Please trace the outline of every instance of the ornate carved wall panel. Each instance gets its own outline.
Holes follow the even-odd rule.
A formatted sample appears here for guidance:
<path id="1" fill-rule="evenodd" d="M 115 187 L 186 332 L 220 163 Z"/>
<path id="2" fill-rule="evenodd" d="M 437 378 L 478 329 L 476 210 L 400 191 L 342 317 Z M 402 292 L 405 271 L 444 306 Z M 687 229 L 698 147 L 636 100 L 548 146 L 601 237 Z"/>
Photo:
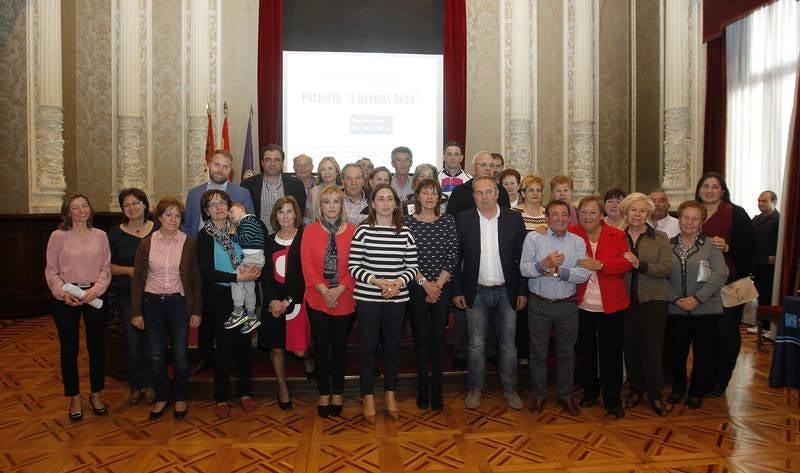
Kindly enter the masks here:
<path id="1" fill-rule="evenodd" d="M 496 0 L 467 0 L 467 132 L 466 157 L 468 162 L 476 152 L 481 150 L 498 151 L 502 149 L 501 123 L 502 123 L 501 78 L 502 57 L 500 53 L 501 36 L 500 17 L 501 3 Z"/>
<path id="2" fill-rule="evenodd" d="M 0 161 L 0 185 L 6 198 L 0 199 L 0 213 L 28 212 L 28 170 L 27 119 L 27 104 L 26 100 L 28 76 L 26 58 L 27 39 L 26 20 L 26 0 L 9 0 L 0 10 L 0 68 L 3 72 L 3 83 L 0 89 L 0 133 L 0 142 L 5 150 L 4 157 Z"/>

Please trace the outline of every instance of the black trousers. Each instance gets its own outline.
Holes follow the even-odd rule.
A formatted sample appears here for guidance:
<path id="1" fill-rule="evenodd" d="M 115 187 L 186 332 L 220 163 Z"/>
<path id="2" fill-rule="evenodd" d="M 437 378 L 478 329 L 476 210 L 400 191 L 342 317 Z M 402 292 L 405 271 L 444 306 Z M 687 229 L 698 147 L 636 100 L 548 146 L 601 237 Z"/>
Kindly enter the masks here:
<path id="1" fill-rule="evenodd" d="M 347 342 L 350 330 L 352 317 L 348 315 L 336 316 L 314 309 L 306 304 L 307 313 L 309 318 L 314 348 L 314 357 L 318 391 L 320 395 L 342 395 L 344 388 L 345 369 L 347 362 Z"/>
<path id="2" fill-rule="evenodd" d="M 105 359 L 105 324 L 107 309 L 105 303 L 102 309 L 96 309 L 86 304 L 76 307 L 69 306 L 61 301 L 55 301 L 54 312 L 54 318 L 60 344 L 60 361 L 62 380 L 64 387 L 64 395 L 68 397 L 80 394 L 77 360 L 79 349 L 79 332 L 81 316 L 84 321 L 87 349 L 89 356 L 89 368 L 91 393 L 103 391 L 104 385 Z"/>
<path id="3" fill-rule="evenodd" d="M 428 388 L 428 366 L 430 362 L 431 386 L 441 388 L 445 343 L 445 326 L 448 315 L 450 299 L 450 284 L 445 285 L 440 298 L 436 303 L 429 303 L 425 302 L 426 292 L 414 282 L 410 287 L 415 346 L 415 352 L 418 386 L 422 390 Z"/>
<path id="4" fill-rule="evenodd" d="M 640 395 L 647 391 L 648 397 L 651 401 L 661 400 L 661 390 L 663 383 L 663 351 L 664 333 L 667 314 L 667 303 L 663 301 L 653 301 L 642 303 L 632 303 L 625 313 L 624 320 L 624 351 L 625 363 L 630 383 L 631 393 Z"/>
<path id="5" fill-rule="evenodd" d="M 213 316 L 206 307 L 204 307 L 201 322 L 197 330 L 197 337 L 198 351 L 201 361 L 210 364 L 214 364 L 215 337 L 214 333 Z"/>
<path id="6" fill-rule="evenodd" d="M 620 395 L 623 377 L 624 311 L 607 314 L 600 312 L 591 312 L 580 309 L 579 314 L 579 327 L 576 348 L 579 359 L 577 378 L 584 390 L 584 396 L 591 398 L 598 398 L 601 391 L 603 396 L 604 406 L 609 407 L 621 405 Z M 598 375 L 598 350 L 599 352 L 599 378 Z"/>
<path id="7" fill-rule="evenodd" d="M 755 266 L 754 273 L 754 283 L 759 294 L 758 301 L 759 305 L 771 305 L 772 299 L 772 292 L 774 280 L 774 272 L 775 266 L 772 264 L 764 263 L 760 263 Z"/>
<path id="8" fill-rule="evenodd" d="M 252 334 L 241 334 L 238 327 L 228 330 L 222 326 L 230 315 L 233 308 L 230 287 L 213 285 L 211 291 L 211 297 L 204 298 L 206 316 L 211 319 L 206 321 L 214 328 L 214 337 L 216 341 L 216 348 L 214 354 L 215 365 L 214 366 L 215 402 L 220 403 L 229 401 L 229 393 L 230 373 L 234 352 L 238 356 L 236 365 L 237 371 L 236 391 L 239 397 L 252 396 L 252 362 L 251 358 L 252 344 Z"/>
<path id="9" fill-rule="evenodd" d="M 375 354 L 379 339 L 382 339 L 384 362 L 384 388 L 388 391 L 396 391 L 399 366 L 399 355 L 402 327 L 406 303 L 388 302 L 373 302 L 357 301 L 357 310 L 359 337 L 360 375 L 360 392 L 362 396 L 373 394 L 375 371 Z"/>
<path id="10" fill-rule="evenodd" d="M 717 323 L 718 351 L 716 369 L 716 384 L 719 390 L 724 392 L 727 387 L 736 365 L 741 345 L 741 335 L 739 329 L 743 314 L 744 304 L 729 308 L 724 308 L 722 316 L 718 318 Z"/>
<path id="11" fill-rule="evenodd" d="M 693 363 L 690 383 L 688 387 L 688 396 L 701 398 L 713 389 L 716 346 L 717 337 L 715 332 L 720 315 L 705 315 L 701 316 L 669 316 L 670 321 L 673 350 L 672 370 L 673 376 L 672 393 L 683 395 L 687 390 L 687 361 L 690 345 L 693 355 Z"/>

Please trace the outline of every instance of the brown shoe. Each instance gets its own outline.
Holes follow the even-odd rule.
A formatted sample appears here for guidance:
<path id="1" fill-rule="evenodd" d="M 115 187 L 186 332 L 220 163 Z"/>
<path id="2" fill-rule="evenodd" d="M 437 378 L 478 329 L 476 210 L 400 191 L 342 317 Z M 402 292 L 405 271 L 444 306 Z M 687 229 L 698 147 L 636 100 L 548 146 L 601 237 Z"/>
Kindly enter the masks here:
<path id="1" fill-rule="evenodd" d="M 531 406 L 531 412 L 535 414 L 539 414 L 543 412 L 544 407 L 545 403 L 545 399 L 533 399 Z"/>
<path id="2" fill-rule="evenodd" d="M 559 400 L 557 404 L 561 408 L 572 416 L 577 417 L 581 416 L 581 412 L 579 408 L 574 399 L 567 400 Z"/>

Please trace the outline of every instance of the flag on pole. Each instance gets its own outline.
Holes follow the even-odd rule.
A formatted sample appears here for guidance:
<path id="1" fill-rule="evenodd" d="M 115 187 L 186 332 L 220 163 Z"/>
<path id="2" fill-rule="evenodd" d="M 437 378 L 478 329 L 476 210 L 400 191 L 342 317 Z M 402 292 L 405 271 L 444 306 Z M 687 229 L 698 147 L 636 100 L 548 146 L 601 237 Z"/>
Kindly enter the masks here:
<path id="1" fill-rule="evenodd" d="M 221 136 L 222 143 L 220 148 L 226 151 L 230 151 L 230 144 L 228 124 L 228 109 L 227 102 L 224 102 L 224 119 L 222 127 Z M 229 174 L 229 182 L 233 181 L 234 172 L 232 167 Z"/>
<path id="2" fill-rule="evenodd" d="M 211 157 L 215 151 L 214 138 L 214 132 L 212 118 L 210 109 L 207 104 L 207 116 L 208 120 L 207 131 L 207 142 L 206 146 L 205 167 L 206 172 L 207 172 Z"/>
<path id="3" fill-rule="evenodd" d="M 228 125 L 228 110 L 227 101 L 224 104 L 224 121 L 222 127 L 222 135 L 221 137 L 222 141 L 221 145 L 221 149 L 228 151 L 230 151 L 230 145 Z"/>
<path id="4" fill-rule="evenodd" d="M 246 135 L 244 151 L 243 152 L 243 160 L 241 178 L 240 182 L 245 179 L 254 175 L 253 164 L 254 156 L 252 138 L 252 127 L 253 109 L 251 105 Z"/>

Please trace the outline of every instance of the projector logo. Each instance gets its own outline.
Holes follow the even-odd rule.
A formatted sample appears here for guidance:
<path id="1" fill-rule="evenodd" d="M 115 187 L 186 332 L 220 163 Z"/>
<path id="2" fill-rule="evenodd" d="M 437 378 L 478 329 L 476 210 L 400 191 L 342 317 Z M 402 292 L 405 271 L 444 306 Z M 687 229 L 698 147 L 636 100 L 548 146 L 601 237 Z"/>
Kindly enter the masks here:
<path id="1" fill-rule="evenodd" d="M 390 115 L 352 115 L 350 118 L 350 134 L 393 134 L 393 117 Z"/>

